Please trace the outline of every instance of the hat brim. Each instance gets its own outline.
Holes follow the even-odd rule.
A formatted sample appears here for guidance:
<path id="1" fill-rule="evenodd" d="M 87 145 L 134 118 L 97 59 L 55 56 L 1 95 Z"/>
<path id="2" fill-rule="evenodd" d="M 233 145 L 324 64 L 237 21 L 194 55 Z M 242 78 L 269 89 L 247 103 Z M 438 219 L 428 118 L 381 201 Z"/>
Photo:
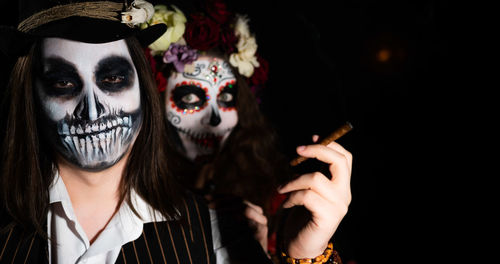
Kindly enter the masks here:
<path id="1" fill-rule="evenodd" d="M 0 36 L 2 36 L 0 43 L 0 50 L 8 56 L 20 56 L 25 55 L 33 43 L 38 39 L 51 37 L 55 37 L 78 41 L 88 43 L 103 43 L 110 42 L 135 36 L 144 47 L 149 45 L 165 33 L 168 27 L 164 24 L 156 24 L 141 30 L 137 28 L 132 28 L 122 23 L 107 20 L 95 19 L 90 19 L 82 17 L 71 17 L 66 19 L 53 22 L 42 26 L 28 33 L 21 32 L 11 27 L 0 26 Z"/>

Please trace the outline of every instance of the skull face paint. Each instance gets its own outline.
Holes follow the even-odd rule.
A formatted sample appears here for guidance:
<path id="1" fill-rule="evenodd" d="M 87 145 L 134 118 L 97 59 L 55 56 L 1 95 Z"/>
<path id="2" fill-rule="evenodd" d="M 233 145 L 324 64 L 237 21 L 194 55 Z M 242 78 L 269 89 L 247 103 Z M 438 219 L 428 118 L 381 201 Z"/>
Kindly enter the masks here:
<path id="1" fill-rule="evenodd" d="M 194 71 L 190 73 L 180 73 L 174 72 L 169 78 L 166 91 L 165 102 L 168 120 L 177 130 L 187 157 L 192 160 L 199 156 L 213 154 L 225 141 L 238 122 L 238 117 L 236 107 L 237 92 L 236 79 L 228 63 L 221 59 L 205 56 L 197 59 L 194 63 Z"/>
<path id="2" fill-rule="evenodd" d="M 41 64 L 35 82 L 35 91 L 48 125 L 40 127 L 60 155 L 70 162 L 83 169 L 97 171 L 110 167 L 120 160 L 132 145 L 141 126 L 142 118 L 140 99 L 140 91 L 137 73 L 125 41 L 121 40 L 102 44 L 91 44 L 56 38 L 46 38 L 42 44 Z"/>

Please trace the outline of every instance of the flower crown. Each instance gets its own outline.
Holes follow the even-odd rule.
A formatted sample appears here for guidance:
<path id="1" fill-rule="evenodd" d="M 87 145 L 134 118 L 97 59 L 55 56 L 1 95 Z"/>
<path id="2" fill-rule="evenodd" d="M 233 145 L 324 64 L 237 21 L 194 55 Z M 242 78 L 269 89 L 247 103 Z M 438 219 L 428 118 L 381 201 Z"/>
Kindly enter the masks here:
<path id="1" fill-rule="evenodd" d="M 221 0 L 207 1 L 206 12 L 193 13 L 188 20 L 180 9 L 175 6 L 154 5 L 154 16 L 145 23 L 141 24 L 141 28 L 146 28 L 151 25 L 163 23 L 168 26 L 167 32 L 161 37 L 149 46 L 150 51 L 149 58 L 158 83 L 160 92 L 164 90 L 166 82 L 160 71 L 156 71 L 156 63 L 153 58 L 161 55 L 163 63 L 172 64 L 178 72 L 192 72 L 194 68 L 193 62 L 197 59 L 200 53 L 213 49 L 218 48 L 229 56 L 229 63 L 236 68 L 241 75 L 246 77 L 251 89 L 255 93 L 262 88 L 267 79 L 268 67 L 268 62 L 257 54 L 257 45 L 255 37 L 249 31 L 248 20 L 245 16 L 235 15 L 228 11 L 225 4 Z"/>

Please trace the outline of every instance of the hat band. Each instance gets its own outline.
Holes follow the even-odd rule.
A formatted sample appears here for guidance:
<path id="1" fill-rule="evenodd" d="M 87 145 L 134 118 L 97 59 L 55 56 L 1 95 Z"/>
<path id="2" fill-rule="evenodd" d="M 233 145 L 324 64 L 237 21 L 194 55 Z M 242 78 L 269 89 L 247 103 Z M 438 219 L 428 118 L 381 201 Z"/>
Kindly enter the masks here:
<path id="1" fill-rule="evenodd" d="M 95 2 L 90 2 L 74 3 L 56 6 L 37 13 L 22 21 L 18 26 L 18 30 L 25 32 L 25 33 L 42 25 L 55 21 L 74 16 L 86 17 L 99 19 L 103 19 L 115 21 L 122 21 L 118 18 L 125 4 L 107 1 L 97 1 Z"/>

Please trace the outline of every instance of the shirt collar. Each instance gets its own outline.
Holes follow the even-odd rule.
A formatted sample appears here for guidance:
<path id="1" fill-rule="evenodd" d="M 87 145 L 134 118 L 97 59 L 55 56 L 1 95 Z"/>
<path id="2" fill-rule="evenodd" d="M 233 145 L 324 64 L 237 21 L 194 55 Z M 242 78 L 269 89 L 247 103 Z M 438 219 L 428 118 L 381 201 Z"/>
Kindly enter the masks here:
<path id="1" fill-rule="evenodd" d="M 55 203 L 60 202 L 67 218 L 72 221 L 76 221 L 76 217 L 72 206 L 70 198 L 64 183 L 57 170 L 52 183 L 49 188 L 49 202 L 51 205 Z"/>
<path id="2" fill-rule="evenodd" d="M 165 219 L 158 211 L 153 209 L 136 191 L 132 189 L 130 195 L 132 204 L 140 217 L 135 214 L 126 202 L 123 202 L 117 214 L 122 214 L 131 215 L 145 223 L 156 221 L 164 221 Z M 52 183 L 49 188 L 49 203 L 52 204 L 57 202 L 61 202 L 65 210 L 69 208 L 71 212 L 65 212 L 69 215 L 74 215 L 74 214 L 70 198 L 65 185 L 57 170 Z"/>
<path id="3" fill-rule="evenodd" d="M 143 224 L 156 221 L 163 221 L 166 219 L 160 213 L 152 208 L 135 190 L 131 190 L 130 196 L 132 204 L 138 214 L 137 216 L 130 207 L 126 201 L 122 202 L 118 211 L 113 217 L 99 236 L 89 248 L 85 255 L 90 256 L 96 255 L 116 247 L 137 239 L 141 235 L 143 228 Z M 60 202 L 67 219 L 74 222 L 78 222 L 72 206 L 70 198 L 65 185 L 57 170 L 53 181 L 49 188 L 49 202 L 52 204 Z"/>

